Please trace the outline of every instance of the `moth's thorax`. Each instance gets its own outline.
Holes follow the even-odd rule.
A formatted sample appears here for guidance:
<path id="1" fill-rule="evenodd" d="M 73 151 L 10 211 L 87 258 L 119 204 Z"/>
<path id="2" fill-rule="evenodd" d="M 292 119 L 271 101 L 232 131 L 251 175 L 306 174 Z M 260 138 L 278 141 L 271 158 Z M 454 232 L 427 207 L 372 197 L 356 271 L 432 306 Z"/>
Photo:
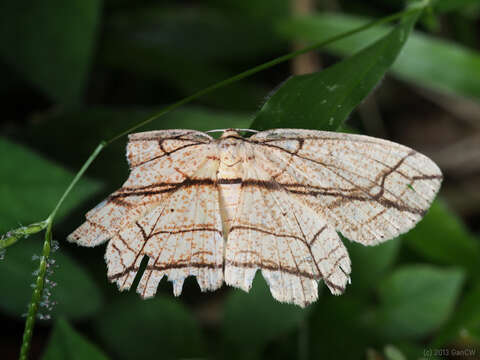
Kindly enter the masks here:
<path id="1" fill-rule="evenodd" d="M 217 173 L 217 178 L 220 200 L 220 205 L 223 229 L 225 239 L 226 239 L 239 204 L 241 181 L 243 177 L 243 163 L 245 155 L 243 140 L 237 132 L 233 130 L 226 130 L 219 139 L 218 146 L 220 162 Z"/>
<path id="2" fill-rule="evenodd" d="M 220 143 L 221 142 L 225 139 L 230 138 L 235 138 L 240 139 L 242 138 L 235 129 L 226 129 L 222 134 L 219 139 Z"/>

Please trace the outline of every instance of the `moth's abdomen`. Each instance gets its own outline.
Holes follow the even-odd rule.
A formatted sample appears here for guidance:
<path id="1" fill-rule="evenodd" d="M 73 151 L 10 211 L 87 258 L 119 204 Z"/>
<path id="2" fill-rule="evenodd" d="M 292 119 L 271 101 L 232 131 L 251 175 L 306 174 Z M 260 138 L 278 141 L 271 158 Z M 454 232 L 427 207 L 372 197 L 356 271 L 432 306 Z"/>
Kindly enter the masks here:
<path id="1" fill-rule="evenodd" d="M 224 238 L 226 239 L 227 237 L 236 213 L 239 203 L 241 187 L 241 184 L 219 184 L 220 205 L 221 215 L 223 228 Z"/>
<path id="2" fill-rule="evenodd" d="M 224 237 L 226 240 L 233 221 L 239 204 L 243 172 L 243 160 L 241 156 L 240 146 L 236 144 L 237 139 L 228 139 L 221 143 L 220 144 L 220 162 L 217 174 L 217 181 L 219 193 L 220 207 Z"/>

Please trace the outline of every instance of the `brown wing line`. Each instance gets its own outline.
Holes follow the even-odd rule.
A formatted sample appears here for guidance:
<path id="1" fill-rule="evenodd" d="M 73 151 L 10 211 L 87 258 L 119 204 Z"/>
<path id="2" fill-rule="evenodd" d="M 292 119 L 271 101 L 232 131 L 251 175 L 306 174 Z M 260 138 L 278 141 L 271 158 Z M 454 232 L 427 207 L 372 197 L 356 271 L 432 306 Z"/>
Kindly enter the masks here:
<path id="1" fill-rule="evenodd" d="M 158 222 L 165 210 L 165 205 L 161 214 L 157 219 L 149 234 L 146 233 L 144 228 L 136 220 L 135 224 L 140 230 L 143 240 L 142 248 L 138 251 L 135 251 L 135 258 L 130 267 L 124 269 L 121 273 L 110 276 L 109 279 L 114 280 L 123 276 L 129 273 L 135 269 L 135 264 L 140 256 L 142 256 L 145 247 L 151 238 L 159 234 L 166 234 L 170 235 L 180 233 L 185 233 L 195 231 L 207 231 L 216 232 L 222 235 L 223 233 L 220 229 L 210 228 L 201 227 L 203 228 L 182 229 L 171 231 L 160 231 L 154 232 Z M 214 181 L 210 179 L 200 179 L 200 181 L 194 181 L 188 177 L 184 182 L 193 181 L 192 186 L 207 185 L 211 183 L 216 186 Z M 169 192 L 168 197 L 183 187 L 181 186 L 177 186 L 165 191 L 152 192 L 157 194 L 164 192 Z M 121 196 L 117 197 L 114 195 L 110 195 L 109 201 L 123 198 Z M 118 232 L 119 238 L 123 243 L 127 242 L 120 236 L 120 232 Z M 127 247 L 130 251 L 132 249 L 127 243 Z M 177 268 L 187 267 L 188 265 L 173 268 Z M 140 195 L 142 194 L 136 193 L 133 195 Z M 154 270 L 162 270 L 160 268 Z M 169 270 L 166 267 L 164 270 Z"/>
<path id="2" fill-rule="evenodd" d="M 189 267 L 198 268 L 202 268 L 219 269 L 223 268 L 223 264 L 209 263 L 189 263 L 185 261 L 177 261 L 177 262 L 154 265 L 146 267 L 146 270 L 163 271 L 173 269 L 180 269 Z M 110 276 L 107 278 L 111 281 L 121 278 L 131 272 L 139 272 L 140 268 L 133 265 L 124 269 L 122 272 Z"/>
<path id="3" fill-rule="evenodd" d="M 209 144 L 213 141 L 213 138 L 204 133 L 198 131 L 188 130 L 178 130 L 161 130 L 157 131 L 138 133 L 129 135 L 129 144 L 126 149 L 128 149 L 130 144 L 149 141 L 157 142 L 160 150 L 162 154 L 135 164 L 133 166 L 128 150 L 127 151 L 130 166 L 132 169 L 152 161 L 159 159 L 190 147 Z M 167 152 L 164 146 L 164 141 L 174 140 L 181 142 L 187 142 L 189 143 Z M 173 135 L 175 133 L 178 135 Z"/>
<path id="4" fill-rule="evenodd" d="M 216 186 L 217 182 L 214 180 L 208 178 L 204 179 L 194 179 L 188 178 L 183 181 L 176 183 L 163 182 L 149 185 L 142 187 L 124 187 L 120 188 L 116 194 L 112 194 L 108 199 L 110 200 L 127 198 L 131 196 L 148 195 L 153 195 L 165 193 L 173 193 L 178 190 L 182 188 L 197 186 Z"/>
<path id="5" fill-rule="evenodd" d="M 305 137 L 281 137 L 269 139 L 256 139 L 252 140 L 249 138 L 241 138 L 245 141 L 254 144 L 270 146 L 276 146 L 270 144 L 271 142 L 286 141 L 299 141 L 311 140 L 334 141 L 346 141 L 358 143 L 363 143 L 379 145 L 378 141 L 362 138 L 349 138 L 348 140 L 341 138 L 336 137 L 308 136 Z M 357 136 L 362 136 L 361 134 Z"/>
<path id="6" fill-rule="evenodd" d="M 163 138 L 159 140 L 159 146 L 163 154 L 157 156 L 145 161 L 138 163 L 133 167 L 137 167 L 145 164 L 162 158 L 166 156 L 170 156 L 172 154 L 190 147 L 195 146 L 202 145 L 206 145 L 210 143 L 204 142 L 190 143 L 182 146 L 174 150 L 170 151 L 166 151 L 163 146 L 163 142 L 166 140 L 171 140 L 175 138 Z M 138 140 L 134 140 L 137 141 L 141 141 L 144 139 L 140 139 Z M 181 140 L 183 139 L 179 139 L 177 140 Z M 189 140 L 187 141 L 191 141 L 193 140 Z"/>
<path id="7" fill-rule="evenodd" d="M 206 134 L 200 131 L 192 130 L 160 130 L 158 131 L 153 131 L 141 133 L 136 133 L 129 135 L 129 142 L 135 142 L 161 140 L 181 140 L 190 141 L 202 139 L 207 141 L 203 143 L 208 143 L 212 142 L 213 138 Z M 172 136 L 147 136 L 146 134 L 156 133 L 159 134 L 163 132 L 167 133 L 173 131 L 179 131 L 178 135 Z M 186 138 L 192 135 L 196 135 L 196 138 Z"/>
<path id="8" fill-rule="evenodd" d="M 343 201 L 349 201 L 353 200 L 358 201 L 376 201 L 383 206 L 387 208 L 394 208 L 398 210 L 417 214 L 424 215 L 426 210 L 408 206 L 383 198 L 384 190 L 384 179 L 380 185 L 374 184 L 382 187 L 378 194 L 374 195 L 369 194 L 367 189 L 362 188 L 352 184 L 356 188 L 352 189 L 343 189 L 328 187 L 322 187 L 297 183 L 281 183 L 274 181 L 268 181 L 252 179 L 243 180 L 239 179 L 218 180 L 206 179 L 186 179 L 178 183 L 159 183 L 137 188 L 121 188 L 118 193 L 114 194 L 109 197 L 109 201 L 117 201 L 119 205 L 127 205 L 126 201 L 122 204 L 121 200 L 132 196 L 141 196 L 175 192 L 181 188 L 200 185 L 207 186 L 217 186 L 217 184 L 229 183 L 227 184 L 241 183 L 243 187 L 255 187 L 264 188 L 272 190 L 276 189 L 278 185 L 282 186 L 288 192 L 296 195 L 309 196 L 329 196 L 341 198 L 341 201 L 331 205 L 333 207 L 337 207 L 343 204 Z M 412 183 L 417 180 L 424 179 L 441 179 L 441 176 L 433 175 L 427 175 L 418 177 L 412 179 Z"/>
<path id="9" fill-rule="evenodd" d="M 283 137 L 283 138 L 259 140 L 255 140 L 243 139 L 246 141 L 253 144 L 263 146 L 274 148 L 293 156 L 296 156 L 304 160 L 310 161 L 329 169 L 333 167 L 320 162 L 297 154 L 302 148 L 305 140 L 321 140 L 326 141 L 330 140 L 335 141 L 346 141 L 345 139 L 332 137 L 306 137 L 302 138 L 292 137 Z M 406 159 L 408 157 L 416 154 L 418 152 L 411 150 L 404 158 L 400 159 L 398 163 L 392 167 L 382 162 L 377 159 L 371 158 L 370 159 L 384 166 L 387 170 L 383 180 L 384 183 L 386 176 L 397 170 Z M 277 142 L 279 141 L 298 141 L 299 145 L 296 150 L 292 152 L 281 147 L 281 146 L 270 144 L 270 142 Z M 398 170 L 397 173 L 406 178 L 414 180 L 442 179 L 442 175 L 424 175 L 411 178 L 405 175 Z M 372 140 L 366 139 L 353 138 L 348 140 L 349 142 L 369 144 L 379 145 L 380 143 Z M 287 164 L 277 176 L 284 172 L 291 162 L 291 158 Z M 393 144 L 400 146 L 394 143 L 387 142 Z M 380 176 L 384 175 L 380 172 Z M 347 171 L 346 169 L 341 169 Z"/>
<path id="10" fill-rule="evenodd" d="M 332 252 L 329 252 L 327 256 L 316 259 L 312 251 L 312 246 L 318 238 L 327 227 L 327 224 L 321 228 L 313 235 L 312 239 L 307 240 L 303 230 L 294 213 L 294 217 L 301 232 L 302 237 L 294 235 L 280 234 L 256 227 L 240 225 L 232 227 L 231 231 L 237 229 L 247 229 L 262 232 L 277 237 L 287 237 L 296 239 L 306 246 L 310 255 L 314 262 L 318 274 L 315 274 L 300 270 L 293 253 L 291 254 L 296 267 L 286 266 L 280 262 L 277 264 L 274 263 L 270 264 L 264 261 L 248 262 L 243 263 L 239 262 L 230 262 L 230 265 L 248 268 L 257 268 L 288 273 L 297 276 L 312 279 L 321 280 L 331 288 L 333 288 L 343 293 L 345 288 L 333 283 L 329 280 L 340 261 L 349 255 L 344 255 L 339 258 L 331 269 L 327 274 L 323 273 L 319 267 L 319 263 L 328 259 Z M 275 178 L 271 177 L 271 180 L 252 180 L 248 179 L 243 181 L 242 186 L 252 186 L 263 187 L 271 190 L 289 192 L 283 184 L 277 182 Z M 295 151 L 295 155 L 301 149 L 304 141 L 300 141 Z M 298 183 L 293 186 L 303 186 Z M 338 249 L 338 246 L 332 250 L 334 251 Z"/>
<path id="11" fill-rule="evenodd" d="M 322 280 L 326 284 L 344 293 L 345 288 L 332 283 L 325 278 L 321 275 L 317 275 L 309 273 L 304 271 L 300 271 L 295 268 L 287 266 L 283 266 L 269 265 L 264 262 L 242 262 L 232 261 L 228 264 L 240 268 L 251 268 L 255 269 L 257 268 L 274 271 L 279 271 L 293 275 L 310 279 L 318 280 Z M 338 262 L 345 257 L 340 257 L 337 261 L 336 266 Z"/>
<path id="12" fill-rule="evenodd" d="M 135 264 L 138 258 L 143 252 L 144 247 L 151 238 L 159 234 L 169 234 L 167 235 L 200 231 L 215 232 L 222 235 L 222 231 L 215 228 L 208 228 L 204 227 L 200 228 L 185 229 L 170 231 L 165 230 L 161 231 L 153 232 L 155 226 L 152 227 L 152 231 L 147 235 L 143 227 L 137 222 L 135 223 L 140 230 L 143 240 L 142 248 L 138 251 L 133 251 L 126 241 L 120 236 L 119 237 L 120 241 L 127 245 L 128 249 L 136 254 L 135 260 L 132 262 Z M 176 269 L 188 267 L 207 267 L 214 268 L 209 265 L 215 265 L 215 269 L 219 264 L 199 263 L 190 263 L 183 261 L 171 263 L 161 265 L 147 266 L 146 270 L 156 270 L 161 271 L 171 269 Z M 140 269 L 134 265 L 130 266 L 125 268 L 122 272 L 109 276 L 109 280 L 114 280 L 120 278 L 133 271 L 137 272 Z M 115 247 L 116 251 L 120 252 L 120 250 Z M 220 263 L 220 267 L 224 266 Z M 156 220 L 160 219 L 161 215 Z"/>
<path id="13" fill-rule="evenodd" d="M 261 262 L 257 261 L 253 262 L 246 262 L 230 261 L 229 264 L 236 267 L 251 268 L 258 268 L 268 270 L 285 272 L 294 275 L 306 278 L 318 280 L 322 280 L 327 284 L 332 287 L 343 292 L 345 289 L 342 287 L 334 284 L 329 281 L 329 278 L 340 261 L 346 257 L 344 256 L 339 257 L 329 273 L 325 275 L 320 271 L 318 264 L 320 262 L 328 259 L 332 253 L 336 251 L 340 245 L 338 246 L 329 251 L 329 252 L 325 257 L 315 260 L 315 264 L 318 272 L 318 275 L 299 270 L 297 266 L 296 268 L 273 263 L 269 264 L 264 260 Z M 237 230 L 251 230 L 271 235 L 277 237 L 284 237 L 298 240 L 306 246 L 309 251 L 313 259 L 314 257 L 311 248 L 320 235 L 327 227 L 326 225 L 319 229 L 312 239 L 308 240 L 304 237 L 300 237 L 295 235 L 283 234 L 276 233 L 268 230 L 250 226 L 237 225 L 231 228 L 230 232 Z"/>
<path id="14" fill-rule="evenodd" d="M 292 156 L 295 156 L 303 160 L 309 161 L 321 166 L 329 170 L 337 176 L 348 182 L 356 188 L 350 191 L 356 191 L 364 194 L 363 196 L 357 195 L 347 195 L 336 192 L 308 191 L 290 191 L 299 195 L 322 196 L 337 196 L 343 199 L 337 204 L 331 206 L 337 207 L 343 204 L 343 202 L 348 200 L 365 201 L 376 201 L 381 205 L 388 208 L 394 208 L 401 211 L 409 212 L 415 214 L 425 215 L 427 210 L 417 208 L 404 205 L 402 199 L 390 191 L 386 190 L 384 186 L 387 177 L 398 169 L 407 158 L 418 153 L 412 150 L 403 157 L 393 166 L 382 163 L 386 168 L 386 171 L 382 171 L 376 178 L 375 181 L 342 168 L 342 170 L 347 171 L 357 176 L 364 178 L 372 183 L 372 188 L 362 188 L 355 184 L 351 181 L 333 170 L 334 166 L 325 164 L 319 161 L 302 156 L 297 154 L 297 149 L 294 153 L 276 145 L 266 144 L 262 142 L 252 142 L 257 145 L 275 148 Z M 418 180 L 440 179 L 444 178 L 440 175 L 425 175 L 406 177 L 413 183 Z M 399 203 L 383 198 L 385 191 L 399 200 Z M 372 195 L 368 191 L 375 186 L 382 187 L 378 194 Z M 355 140 L 358 142 L 369 142 L 368 140 L 363 141 Z M 298 140 L 296 137 L 290 140 Z M 284 184 L 287 188 L 290 184 Z M 372 141 L 370 141 L 372 143 L 379 144 Z M 301 184 L 292 184 L 298 186 Z M 403 173 L 397 172 L 404 176 Z M 283 138 L 280 140 L 288 140 Z M 318 138 L 319 140 L 326 138 Z M 380 179 L 380 183 L 376 182 Z"/>
<path id="15" fill-rule="evenodd" d="M 320 235 L 327 227 L 327 225 L 325 225 L 317 231 L 312 238 L 313 239 L 308 240 L 299 221 L 298 220 L 297 215 L 293 212 L 294 217 L 297 225 L 302 235 L 301 242 L 305 244 L 308 250 L 311 257 L 314 261 L 315 266 L 318 273 L 323 282 L 329 286 L 329 287 L 337 289 L 343 293 L 346 289 L 344 287 L 336 285 L 330 281 L 330 277 L 341 260 L 342 260 L 349 255 L 345 254 L 338 258 L 334 265 L 330 269 L 327 274 L 321 271 L 319 264 L 321 262 L 328 259 L 332 252 L 331 250 L 326 256 L 316 260 L 312 250 L 312 246 Z M 288 192 L 282 184 L 277 182 L 274 180 L 272 181 L 276 183 L 277 188 Z M 333 253 L 338 247 L 338 246 L 333 249 Z M 299 271 L 297 263 L 297 271 Z"/>
<path id="16" fill-rule="evenodd" d="M 156 235 L 163 234 L 170 234 L 168 235 L 176 234 L 192 232 L 215 232 L 219 234 L 219 235 L 223 235 L 222 231 L 218 229 L 214 228 L 210 228 L 202 227 L 204 228 L 200 228 L 184 229 L 171 231 L 165 230 L 163 230 L 152 233 L 152 237 Z"/>
<path id="17" fill-rule="evenodd" d="M 305 244 L 307 247 L 312 246 L 320 234 L 325 230 L 327 226 L 326 225 L 321 228 L 313 237 L 312 239 L 308 240 L 305 239 L 295 235 L 289 234 L 284 234 L 276 233 L 266 229 L 264 229 L 257 227 L 241 225 L 235 225 L 237 226 L 232 226 L 230 229 L 230 234 L 232 231 L 239 230 L 251 230 L 271 235 L 277 237 L 291 238 L 294 239 L 298 240 Z"/>
<path id="18" fill-rule="evenodd" d="M 291 193 L 296 195 L 313 196 L 315 197 L 320 196 L 328 196 L 337 197 L 342 198 L 334 203 L 330 204 L 330 208 L 335 208 L 343 205 L 345 201 L 365 201 L 365 202 L 374 200 L 385 208 L 392 208 L 396 209 L 400 211 L 408 212 L 414 214 L 418 214 L 424 216 L 427 210 L 417 208 L 399 204 L 391 200 L 385 199 L 380 197 L 371 195 L 367 197 L 368 196 L 352 195 L 347 195 L 339 193 L 332 192 L 312 191 L 288 191 Z"/>

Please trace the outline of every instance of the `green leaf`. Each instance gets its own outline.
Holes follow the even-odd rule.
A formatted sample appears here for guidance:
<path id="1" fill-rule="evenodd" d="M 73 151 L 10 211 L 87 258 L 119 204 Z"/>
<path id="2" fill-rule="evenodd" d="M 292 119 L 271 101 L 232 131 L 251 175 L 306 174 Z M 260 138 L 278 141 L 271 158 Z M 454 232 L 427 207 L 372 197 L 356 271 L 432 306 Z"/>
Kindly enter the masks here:
<path id="1" fill-rule="evenodd" d="M 351 284 L 348 288 L 348 292 L 355 291 L 364 292 L 376 286 L 396 259 L 400 248 L 401 240 L 396 238 L 373 247 L 362 245 L 345 239 L 344 242 L 346 244 L 352 263 L 353 270 L 351 274 Z"/>
<path id="2" fill-rule="evenodd" d="M 57 302 L 51 313 L 40 306 L 39 313 L 50 314 L 54 317 L 63 316 L 74 319 L 87 317 L 98 311 L 104 301 L 97 285 L 93 282 L 88 273 L 71 258 L 61 250 L 52 254 L 51 258 L 55 260 L 55 264 L 50 267 L 53 271 L 53 275 L 46 277 L 57 285 L 50 289 L 52 294 L 49 300 Z M 16 316 L 20 316 L 26 312 L 28 303 L 32 295 L 32 289 L 30 285 L 35 282 L 36 277 L 32 273 L 37 270 L 39 261 L 32 259 L 34 255 L 41 255 L 42 243 L 39 236 L 34 236 L 28 239 L 23 240 L 14 246 L 8 248 L 5 258 L 0 264 L 0 309 L 4 312 Z"/>
<path id="3" fill-rule="evenodd" d="M 241 358 L 258 355 L 258 354 L 268 342 L 287 332 L 298 328 L 299 324 L 306 318 L 311 308 L 303 309 L 297 306 L 278 302 L 273 298 L 267 285 L 260 273 L 256 274 L 251 290 L 247 293 L 237 289 L 233 290 L 231 294 L 225 303 L 223 333 L 225 340 L 225 345 L 229 352 L 229 356 L 237 356 Z"/>
<path id="4" fill-rule="evenodd" d="M 72 328 L 67 321 L 60 317 L 56 322 L 54 327 L 48 344 L 44 354 L 41 360 L 81 360 L 85 359 L 94 360 L 106 360 L 109 358 L 104 354 L 94 345 Z"/>
<path id="5" fill-rule="evenodd" d="M 72 179 L 74 175 L 29 150 L 4 139 L 0 138 L 0 153 L 4 155 L 0 164 L 0 171 L 2 178 L 0 185 L 0 230 L 0 234 L 4 233 L 23 224 L 27 224 L 46 219 L 58 201 Z M 57 219 L 59 219 L 70 211 L 74 207 L 100 189 L 100 184 L 91 180 L 83 179 L 77 185 L 60 209 Z"/>
<path id="6" fill-rule="evenodd" d="M 480 284 L 475 284 L 477 285 L 467 292 L 453 315 L 448 322 L 437 335 L 433 342 L 433 347 L 438 347 L 450 344 L 463 337 L 467 337 L 471 336 L 476 338 L 477 343 L 480 342 L 480 291 Z"/>
<path id="7" fill-rule="evenodd" d="M 462 266 L 474 276 L 478 276 L 480 253 L 480 242 L 468 230 L 458 217 L 453 214 L 442 201 L 437 200 L 432 205 L 429 211 L 422 221 L 413 229 L 403 236 L 406 243 L 413 250 L 428 259 L 450 265 Z"/>
<path id="8" fill-rule="evenodd" d="M 125 359 L 145 359 L 150 358 L 173 359 L 194 357 L 198 358 L 204 355 L 203 340 L 198 325 L 190 312 L 177 301 L 169 297 L 157 296 L 153 299 L 143 300 L 135 296 L 130 296 L 112 303 L 97 320 L 96 327 L 99 335 L 111 350 L 115 352 L 118 358 Z"/>
<path id="9" fill-rule="evenodd" d="M 398 25 L 388 34 L 370 46 L 357 53 L 351 57 L 325 70 L 316 73 L 291 77 L 268 99 L 255 118 L 252 127 L 260 130 L 279 127 L 304 128 L 310 128 L 326 130 L 335 130 L 339 127 L 352 111 L 374 88 L 394 62 L 406 41 L 419 15 L 410 15 L 404 22 Z"/>
<path id="10" fill-rule="evenodd" d="M 89 68 L 100 9 L 100 0 L 39 0 L 29 1 L 3 0 L 0 12 L 0 56 L 28 80 L 33 85 L 38 88 L 54 101 L 66 104 L 71 104 L 79 101 L 86 83 L 86 76 Z"/>
<path id="11" fill-rule="evenodd" d="M 314 304 L 314 309 L 311 317 L 309 321 L 309 330 L 310 334 L 309 338 L 311 359 L 363 359 L 360 354 L 364 355 L 366 347 L 370 347 L 374 340 L 372 333 L 363 323 L 366 305 L 363 299 L 350 293 L 348 287 L 346 293 L 340 297 L 328 295 L 322 296 L 318 303 Z"/>
<path id="12" fill-rule="evenodd" d="M 411 83 L 442 92 L 476 98 L 480 98 L 480 54 L 476 51 L 466 48 L 454 43 L 417 32 L 414 32 L 392 68 L 392 72 L 398 77 Z M 343 14 L 323 13 L 317 15 L 289 20 L 279 23 L 279 32 L 289 39 L 299 39 L 307 41 L 320 41 L 340 32 L 347 31 L 365 23 L 368 19 Z M 336 55 L 347 56 L 353 54 L 365 44 L 382 37 L 388 31 L 389 27 L 375 27 L 328 46 L 328 50 Z"/>
<path id="13" fill-rule="evenodd" d="M 458 269 L 443 269 L 427 265 L 409 265 L 397 269 L 379 285 L 379 296 L 380 306 L 373 314 L 371 321 L 379 335 L 388 339 L 394 339 L 413 338 L 425 335 L 438 328 L 450 316 L 464 280 L 464 272 Z"/>

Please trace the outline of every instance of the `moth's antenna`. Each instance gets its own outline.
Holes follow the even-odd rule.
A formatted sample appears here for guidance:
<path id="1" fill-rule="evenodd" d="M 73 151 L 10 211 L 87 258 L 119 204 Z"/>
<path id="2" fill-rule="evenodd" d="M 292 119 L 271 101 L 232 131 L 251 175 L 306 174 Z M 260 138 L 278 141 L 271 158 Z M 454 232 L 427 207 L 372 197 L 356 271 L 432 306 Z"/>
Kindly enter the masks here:
<path id="1" fill-rule="evenodd" d="M 237 131 L 246 132 L 258 133 L 260 131 L 249 129 L 244 129 L 234 128 L 233 130 Z M 228 129 L 216 129 L 212 130 L 206 131 L 206 133 L 221 132 L 223 132 Z"/>
<path id="2" fill-rule="evenodd" d="M 259 131 L 251 129 L 234 129 L 238 131 L 247 132 L 258 133 Z"/>

